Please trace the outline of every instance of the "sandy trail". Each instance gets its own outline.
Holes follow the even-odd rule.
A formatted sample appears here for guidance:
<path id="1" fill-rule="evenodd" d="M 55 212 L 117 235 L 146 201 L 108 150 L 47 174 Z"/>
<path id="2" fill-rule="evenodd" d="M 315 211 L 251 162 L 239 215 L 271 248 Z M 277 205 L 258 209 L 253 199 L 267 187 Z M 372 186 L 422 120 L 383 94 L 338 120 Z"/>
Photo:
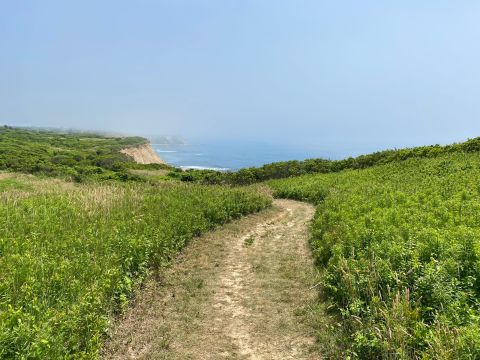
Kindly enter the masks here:
<path id="1" fill-rule="evenodd" d="M 317 291 L 311 287 L 319 280 L 307 246 L 308 236 L 308 223 L 314 215 L 314 208 L 308 204 L 286 200 L 276 200 L 274 208 L 236 221 L 198 239 L 193 242 L 161 279 L 149 279 L 132 307 L 114 329 L 112 336 L 104 351 L 104 358 L 111 359 L 319 359 L 319 354 L 311 329 L 306 323 L 304 315 L 306 307 L 316 300 Z"/>

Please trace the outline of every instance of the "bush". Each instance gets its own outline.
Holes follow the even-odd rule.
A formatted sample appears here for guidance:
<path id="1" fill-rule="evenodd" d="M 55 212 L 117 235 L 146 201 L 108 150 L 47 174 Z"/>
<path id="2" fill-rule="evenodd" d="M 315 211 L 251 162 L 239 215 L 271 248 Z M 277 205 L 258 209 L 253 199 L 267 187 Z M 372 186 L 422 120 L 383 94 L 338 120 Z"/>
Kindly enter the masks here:
<path id="1" fill-rule="evenodd" d="M 155 164 L 151 166 L 136 164 L 127 156 L 119 152 L 123 147 L 143 144 L 148 140 L 137 137 L 115 138 L 85 133 L 64 133 L 48 131 L 43 131 L 6 127 L 0 127 L 0 170 L 69 178 L 77 182 L 80 178 L 94 180 L 99 178 L 96 176 L 109 172 L 119 173 L 118 175 L 102 176 L 100 178 L 119 179 L 123 181 L 138 180 L 139 177 L 126 175 L 126 170 L 132 168 L 168 168 L 168 166 Z"/>
<path id="2" fill-rule="evenodd" d="M 0 359 L 59 359 L 68 358 L 89 359 L 98 357 L 103 334 L 109 323 L 109 316 L 124 309 L 132 292 L 150 269 L 164 266 L 195 236 L 232 219 L 267 207 L 271 200 L 253 190 L 232 189 L 175 183 L 165 183 L 161 186 L 141 183 L 123 183 L 69 185 L 59 181 L 34 180 L 29 177 L 24 183 L 17 181 L 0 182 L 0 190 L 9 191 L 8 196 L 0 197 L 0 332 Z M 83 178 L 79 175 L 75 179 L 81 182 Z"/>
<path id="3" fill-rule="evenodd" d="M 310 201 L 318 205 L 312 229 L 311 246 L 318 265 L 324 269 L 324 286 L 323 291 L 342 320 L 344 355 L 363 359 L 420 359 L 427 358 L 450 359 L 476 359 L 480 350 L 480 226 L 478 218 L 480 211 L 480 163 L 478 154 L 452 151 L 437 156 L 438 148 L 423 148 L 428 154 L 435 153 L 435 158 L 415 158 L 360 170 L 349 170 L 338 173 L 310 175 L 269 182 L 276 196 Z M 477 150 L 478 139 L 457 147 Z M 356 164 L 370 164 L 363 160 Z M 399 157 L 403 158 L 403 152 L 398 152 Z"/>

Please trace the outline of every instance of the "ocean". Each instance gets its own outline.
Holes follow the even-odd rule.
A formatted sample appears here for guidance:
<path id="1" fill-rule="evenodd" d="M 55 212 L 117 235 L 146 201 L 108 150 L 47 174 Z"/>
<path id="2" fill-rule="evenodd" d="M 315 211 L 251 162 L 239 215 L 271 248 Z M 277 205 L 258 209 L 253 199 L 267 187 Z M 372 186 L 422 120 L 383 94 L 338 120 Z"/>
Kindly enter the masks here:
<path id="1" fill-rule="evenodd" d="M 317 157 L 329 158 L 326 152 L 322 150 L 320 146 L 310 145 L 303 145 L 297 146 L 267 143 L 246 141 L 197 141 L 186 144 L 152 144 L 152 146 L 161 158 L 171 165 L 185 169 L 212 169 L 222 171 L 233 171 L 247 167 L 260 166 L 272 162 L 290 160 L 303 160 L 309 158 L 319 158 Z"/>

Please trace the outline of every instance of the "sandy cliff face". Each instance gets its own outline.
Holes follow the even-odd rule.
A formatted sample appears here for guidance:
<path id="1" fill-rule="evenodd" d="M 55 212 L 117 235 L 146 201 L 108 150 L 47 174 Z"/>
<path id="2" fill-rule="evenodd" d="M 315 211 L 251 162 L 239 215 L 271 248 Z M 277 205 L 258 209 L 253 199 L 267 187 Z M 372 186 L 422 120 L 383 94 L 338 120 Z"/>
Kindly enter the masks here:
<path id="1" fill-rule="evenodd" d="M 157 154 L 152 148 L 150 142 L 142 145 L 133 147 L 126 148 L 121 150 L 121 152 L 133 158 L 135 162 L 142 164 L 152 164 L 150 163 L 159 164 L 166 164 Z"/>

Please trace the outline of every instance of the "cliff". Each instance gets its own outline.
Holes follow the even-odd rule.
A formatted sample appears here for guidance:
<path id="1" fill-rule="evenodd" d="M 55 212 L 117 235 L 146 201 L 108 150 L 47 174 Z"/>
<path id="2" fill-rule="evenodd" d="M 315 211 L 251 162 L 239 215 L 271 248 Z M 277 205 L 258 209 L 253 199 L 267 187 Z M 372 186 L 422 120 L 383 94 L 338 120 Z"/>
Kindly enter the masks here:
<path id="1" fill-rule="evenodd" d="M 135 162 L 142 164 L 166 164 L 157 154 L 152 147 L 150 143 L 146 143 L 138 146 L 129 147 L 121 150 L 120 152 L 129 156 L 132 157 Z"/>

